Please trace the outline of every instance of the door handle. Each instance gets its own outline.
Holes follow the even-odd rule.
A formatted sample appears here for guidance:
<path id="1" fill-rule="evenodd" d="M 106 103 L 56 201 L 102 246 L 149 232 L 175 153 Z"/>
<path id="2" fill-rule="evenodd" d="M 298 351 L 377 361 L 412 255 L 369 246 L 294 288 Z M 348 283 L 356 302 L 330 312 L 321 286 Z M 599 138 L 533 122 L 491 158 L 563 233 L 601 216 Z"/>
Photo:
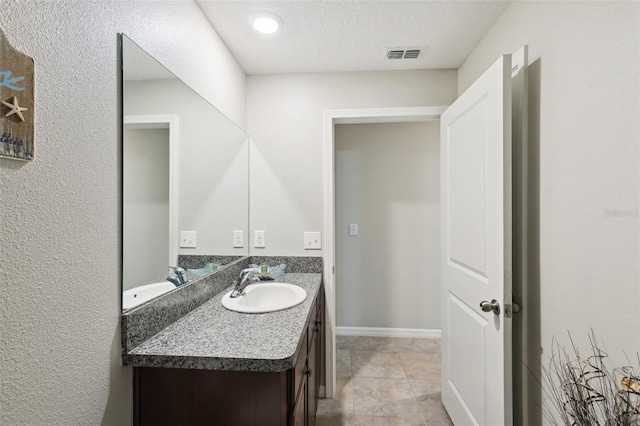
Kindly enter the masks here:
<path id="1" fill-rule="evenodd" d="M 495 299 L 492 299 L 491 303 L 487 301 L 483 301 L 480 303 L 480 307 L 483 312 L 492 312 L 496 315 L 500 315 L 500 306 L 499 302 Z"/>

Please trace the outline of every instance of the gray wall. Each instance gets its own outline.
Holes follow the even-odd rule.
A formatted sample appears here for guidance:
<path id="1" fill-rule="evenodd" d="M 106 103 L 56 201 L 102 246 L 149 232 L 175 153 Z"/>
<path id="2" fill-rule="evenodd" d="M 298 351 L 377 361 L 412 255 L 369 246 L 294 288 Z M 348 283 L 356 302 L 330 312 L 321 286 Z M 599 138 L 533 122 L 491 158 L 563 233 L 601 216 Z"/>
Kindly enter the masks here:
<path id="1" fill-rule="evenodd" d="M 548 363 L 552 337 L 568 345 L 567 330 L 581 348 L 588 348 L 587 335 L 592 327 L 609 354 L 614 365 L 626 364 L 625 354 L 634 359 L 640 345 L 640 323 L 637 319 L 640 298 L 639 192 L 640 43 L 640 4 L 636 2 L 514 2 L 475 49 L 459 71 L 459 91 L 465 90 L 500 54 L 516 52 L 524 43 L 530 45 L 529 78 L 530 207 L 529 284 L 521 296 L 528 298 L 522 314 L 525 321 L 523 371 L 540 370 L 539 362 Z M 536 424 L 539 413 L 535 378 L 529 381 L 531 395 L 524 394 L 525 421 Z"/>
<path id="2" fill-rule="evenodd" d="M 249 200 L 248 196 L 249 174 L 248 136 L 224 115 L 182 82 L 175 80 L 151 80 L 147 81 L 129 81 L 125 83 L 124 115 L 174 115 L 178 117 L 179 185 L 179 231 L 197 231 L 197 248 L 178 248 L 178 254 L 229 255 L 248 255 L 248 246 L 233 248 L 233 231 L 238 229 L 248 233 Z"/>
<path id="3" fill-rule="evenodd" d="M 304 231 L 323 231 L 324 222 L 323 115 L 326 109 L 343 109 L 434 106 L 450 105 L 455 99 L 457 88 L 457 72 L 453 70 L 424 70 L 420 71 L 402 71 L 267 75 L 247 76 L 248 131 L 253 141 L 251 152 L 251 212 L 250 221 L 252 229 L 266 230 L 267 249 L 251 249 L 253 254 L 310 256 L 322 254 L 320 252 L 303 250 L 303 235 Z"/>
<path id="4" fill-rule="evenodd" d="M 337 325 L 348 327 L 374 327 L 440 330 L 440 140 L 439 121 L 414 123 L 362 124 L 337 125 L 335 129 L 336 182 L 336 273 Z M 358 236 L 348 236 L 349 223 L 358 223 Z"/>
<path id="5" fill-rule="evenodd" d="M 0 158 L 0 240 L 2 245 L 0 275 L 0 425 L 126 425 L 131 422 L 131 370 L 120 367 L 120 314 L 118 194 L 117 32 L 125 32 L 241 125 L 245 125 L 245 75 L 195 4 L 181 1 L 123 1 L 97 2 L 54 0 L 14 0 L 1 2 L 0 26 L 14 46 L 35 58 L 36 111 L 35 161 L 26 163 Z"/>

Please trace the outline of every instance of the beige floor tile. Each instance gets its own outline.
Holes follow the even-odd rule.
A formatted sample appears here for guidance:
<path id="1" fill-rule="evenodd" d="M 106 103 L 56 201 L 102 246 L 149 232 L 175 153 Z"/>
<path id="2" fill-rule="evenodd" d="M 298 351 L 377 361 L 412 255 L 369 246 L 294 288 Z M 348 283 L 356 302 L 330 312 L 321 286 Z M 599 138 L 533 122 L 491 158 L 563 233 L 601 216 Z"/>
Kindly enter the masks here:
<path id="1" fill-rule="evenodd" d="M 440 339 L 336 336 L 336 355 L 337 393 L 335 399 L 323 399 L 319 401 L 317 420 L 318 426 L 400 426 L 404 425 L 451 426 L 452 424 L 440 400 Z"/>
<path id="2" fill-rule="evenodd" d="M 352 379 L 354 408 L 356 416 L 387 417 L 396 417 L 401 418 L 412 425 L 423 425 L 423 418 L 416 398 L 407 379 L 385 378 L 373 378 L 355 377 Z"/>
<path id="3" fill-rule="evenodd" d="M 438 380 L 409 379 L 410 384 L 415 396 L 419 401 L 428 397 L 437 395 L 438 399 L 440 397 L 441 387 L 441 382 L 439 377 Z"/>
<path id="4" fill-rule="evenodd" d="M 358 426 L 357 420 L 355 415 L 350 414 L 346 415 L 336 414 L 322 414 L 318 413 L 316 417 L 316 426 Z"/>
<path id="5" fill-rule="evenodd" d="M 336 352 L 336 378 L 342 378 L 351 377 L 352 373 L 351 364 L 351 352 L 348 350 L 337 349 Z"/>
<path id="6" fill-rule="evenodd" d="M 380 337 L 358 336 L 351 342 L 350 347 L 351 350 L 368 351 L 391 352 L 395 352 L 396 343 L 395 340 L 397 338 Z"/>
<path id="7" fill-rule="evenodd" d="M 360 337 L 354 337 L 350 344 L 350 349 L 355 350 L 380 351 L 383 352 L 421 352 L 440 353 L 440 339 L 412 338 L 386 337 L 374 337 L 362 336 Z"/>
<path id="8" fill-rule="evenodd" d="M 336 396 L 332 399 L 318 399 L 318 414 L 354 414 L 353 391 L 351 380 L 347 378 L 348 379 L 336 379 Z"/>
<path id="9" fill-rule="evenodd" d="M 400 357 L 395 353 L 372 351 L 361 351 L 351 350 L 351 373 L 353 377 L 376 377 L 399 378 L 405 378 L 406 376 Z"/>
<path id="10" fill-rule="evenodd" d="M 357 416 L 357 425 L 360 426 L 413 426 L 414 424 L 402 418 L 396 417 L 379 417 L 361 416 Z M 418 425 L 423 425 L 423 423 L 414 423 Z"/>
<path id="11" fill-rule="evenodd" d="M 427 426 L 454 426 L 446 411 L 441 401 L 441 396 L 439 392 L 431 395 L 419 401 L 419 405 Z"/>
<path id="12" fill-rule="evenodd" d="M 387 343 L 386 350 L 399 353 L 402 352 L 420 352 L 438 354 L 440 353 L 440 339 L 412 338 L 387 338 Z"/>
<path id="13" fill-rule="evenodd" d="M 440 390 L 441 386 L 439 381 L 421 380 L 410 379 L 410 385 L 417 399 L 421 411 L 428 426 L 444 426 L 453 424 L 450 419 L 441 401 L 441 394 Z"/>
<path id="14" fill-rule="evenodd" d="M 349 350 L 350 348 L 351 343 L 357 339 L 357 337 L 355 336 L 336 336 L 336 349 L 339 350 Z"/>
<path id="15" fill-rule="evenodd" d="M 436 382 L 440 380 L 440 359 L 439 354 L 416 352 L 406 352 L 404 353 L 398 353 L 399 358 L 400 358 L 406 374 L 406 377 L 410 379 L 422 379 Z"/>
<path id="16" fill-rule="evenodd" d="M 410 340 L 407 345 L 408 350 L 405 352 L 421 352 L 434 353 L 439 355 L 441 351 L 440 339 L 416 338 Z"/>

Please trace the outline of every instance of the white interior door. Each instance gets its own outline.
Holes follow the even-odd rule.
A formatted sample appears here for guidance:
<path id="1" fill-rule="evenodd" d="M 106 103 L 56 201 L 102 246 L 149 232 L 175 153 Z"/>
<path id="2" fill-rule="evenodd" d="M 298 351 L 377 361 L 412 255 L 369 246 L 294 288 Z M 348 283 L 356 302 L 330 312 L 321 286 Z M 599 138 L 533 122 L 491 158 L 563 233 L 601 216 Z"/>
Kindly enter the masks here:
<path id="1" fill-rule="evenodd" d="M 511 320 L 511 207 L 511 55 L 504 55 L 481 76 L 441 117 L 442 250 L 442 400 L 455 425 L 512 425 Z"/>

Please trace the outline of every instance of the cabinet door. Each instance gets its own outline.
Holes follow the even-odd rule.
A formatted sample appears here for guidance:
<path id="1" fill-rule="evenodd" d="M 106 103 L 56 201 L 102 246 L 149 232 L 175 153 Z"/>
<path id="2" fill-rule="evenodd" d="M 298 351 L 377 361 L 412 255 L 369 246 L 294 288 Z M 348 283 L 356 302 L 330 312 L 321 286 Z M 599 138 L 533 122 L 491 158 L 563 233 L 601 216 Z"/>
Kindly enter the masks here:
<path id="1" fill-rule="evenodd" d="M 291 414 L 291 418 L 289 420 L 289 426 L 306 426 L 306 417 L 307 395 L 307 380 L 304 380 L 301 387 L 300 391 L 296 397 L 296 401 Z"/>
<path id="2" fill-rule="evenodd" d="M 315 371 L 317 372 L 316 379 L 316 394 L 320 397 L 319 391 L 322 384 L 324 384 L 324 342 L 325 337 L 324 316 L 325 312 L 324 307 L 324 293 L 321 293 L 318 306 L 318 310 L 316 318 L 316 326 L 317 340 L 316 345 L 317 359 Z M 323 291 L 322 286 L 320 291 Z"/>
<path id="3" fill-rule="evenodd" d="M 318 368 L 316 369 L 318 373 L 318 392 L 321 385 L 326 385 L 325 370 L 325 343 L 326 339 L 325 314 L 325 305 L 324 286 L 321 286 L 318 310 L 317 316 L 318 320 L 317 324 L 319 329 L 318 334 L 319 341 L 318 342 Z"/>
<path id="4" fill-rule="evenodd" d="M 293 371 L 293 391 L 292 395 L 295 399 L 295 395 L 299 395 L 302 382 L 304 380 L 307 368 L 307 357 L 308 353 L 307 348 L 307 340 L 310 335 L 311 334 L 305 333 L 300 351 L 296 360 Z"/>
<path id="5" fill-rule="evenodd" d="M 308 422 L 308 426 L 315 426 L 316 413 L 319 387 L 319 355 L 318 350 L 320 333 L 316 331 L 313 336 L 309 350 L 308 359 L 308 380 L 307 378 L 308 406 L 307 414 Z"/>

